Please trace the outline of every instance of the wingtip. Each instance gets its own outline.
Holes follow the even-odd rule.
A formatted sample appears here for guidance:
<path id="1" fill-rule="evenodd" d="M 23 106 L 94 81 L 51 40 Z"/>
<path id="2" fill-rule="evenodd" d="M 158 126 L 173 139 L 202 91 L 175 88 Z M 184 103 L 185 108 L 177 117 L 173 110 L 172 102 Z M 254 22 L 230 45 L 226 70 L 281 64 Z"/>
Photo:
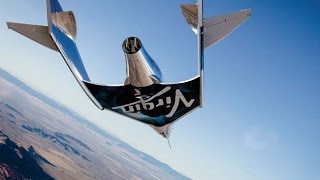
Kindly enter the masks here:
<path id="1" fill-rule="evenodd" d="M 7 26 L 8 29 L 12 29 L 13 25 L 13 23 L 11 22 L 6 22 Z"/>
<path id="2" fill-rule="evenodd" d="M 245 9 L 240 12 L 244 12 L 248 17 L 251 16 L 252 16 L 252 9 L 251 8 Z"/>

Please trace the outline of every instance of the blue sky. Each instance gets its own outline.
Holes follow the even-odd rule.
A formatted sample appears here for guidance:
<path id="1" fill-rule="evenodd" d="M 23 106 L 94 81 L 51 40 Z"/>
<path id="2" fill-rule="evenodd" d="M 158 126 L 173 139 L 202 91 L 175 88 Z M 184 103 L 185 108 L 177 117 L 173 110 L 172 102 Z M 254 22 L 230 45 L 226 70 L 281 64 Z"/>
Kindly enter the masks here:
<path id="1" fill-rule="evenodd" d="M 218 15 L 249 8 L 253 9 L 253 16 L 223 41 L 205 50 L 205 106 L 176 123 L 171 136 L 172 149 L 168 148 L 167 142 L 150 128 L 142 124 L 106 111 L 99 111 L 84 94 L 72 76 L 59 54 L 43 47 L 7 29 L 4 21 L 12 21 L 46 25 L 46 16 L 45 1 L 3 0 L 0 4 L 0 66 L 13 74 L 34 88 L 68 106 L 135 147 L 152 155 L 190 177 L 196 179 L 235 180 L 320 180 L 320 98 L 319 94 L 320 90 L 320 2 L 316 0 L 299 1 L 205 0 L 205 16 Z M 92 1 L 59 0 L 65 10 L 74 10 L 78 24 L 78 33 L 77 44 L 91 81 L 103 84 L 116 84 L 123 83 L 125 78 L 125 66 L 121 43 L 127 37 L 133 35 L 140 38 L 146 49 L 158 64 L 167 82 L 175 82 L 191 78 L 197 74 L 197 50 L 196 37 L 184 21 L 179 8 L 179 3 L 193 3 L 191 0 L 133 1 L 124 0 Z"/>

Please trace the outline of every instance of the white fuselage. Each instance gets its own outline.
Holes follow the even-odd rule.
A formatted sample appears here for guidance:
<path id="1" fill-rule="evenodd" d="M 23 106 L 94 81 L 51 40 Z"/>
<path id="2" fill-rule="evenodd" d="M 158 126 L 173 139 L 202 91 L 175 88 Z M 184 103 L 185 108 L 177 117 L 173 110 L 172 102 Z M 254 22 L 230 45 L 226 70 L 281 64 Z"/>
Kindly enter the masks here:
<path id="1" fill-rule="evenodd" d="M 162 82 L 162 77 L 161 72 L 158 66 L 152 59 L 145 50 L 141 43 L 141 42 L 138 38 L 134 37 L 129 37 L 131 38 L 126 39 L 123 44 L 123 49 L 125 54 L 126 64 L 126 72 L 127 78 L 125 82 L 125 84 L 131 84 L 132 86 L 139 87 L 144 87 L 149 86 L 153 84 L 157 84 Z"/>

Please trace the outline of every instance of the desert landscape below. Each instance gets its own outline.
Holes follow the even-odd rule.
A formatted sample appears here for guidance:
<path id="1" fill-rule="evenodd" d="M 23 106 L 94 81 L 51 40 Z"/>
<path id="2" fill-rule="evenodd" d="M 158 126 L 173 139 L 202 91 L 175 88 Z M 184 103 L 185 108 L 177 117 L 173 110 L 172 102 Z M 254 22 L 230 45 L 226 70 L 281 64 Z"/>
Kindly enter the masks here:
<path id="1" fill-rule="evenodd" d="M 173 169 L 169 166 L 142 152 L 137 150 L 103 130 L 99 128 L 83 117 L 64 106 L 44 95 L 35 91 L 4 70 L 0 68 L 0 179 L 97 179 L 153 179 L 157 180 L 162 179 L 190 179 Z"/>

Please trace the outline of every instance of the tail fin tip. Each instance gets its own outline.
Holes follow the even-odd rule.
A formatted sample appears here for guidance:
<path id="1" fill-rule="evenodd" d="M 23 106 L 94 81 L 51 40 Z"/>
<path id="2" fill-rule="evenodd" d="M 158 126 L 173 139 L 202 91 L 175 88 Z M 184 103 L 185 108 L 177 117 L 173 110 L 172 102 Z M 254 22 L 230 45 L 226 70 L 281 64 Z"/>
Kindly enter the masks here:
<path id="1" fill-rule="evenodd" d="M 183 4 L 180 6 L 182 11 L 183 15 L 185 18 L 188 24 L 195 33 L 197 34 L 198 24 L 198 8 L 197 10 L 198 5 L 194 4 Z"/>

